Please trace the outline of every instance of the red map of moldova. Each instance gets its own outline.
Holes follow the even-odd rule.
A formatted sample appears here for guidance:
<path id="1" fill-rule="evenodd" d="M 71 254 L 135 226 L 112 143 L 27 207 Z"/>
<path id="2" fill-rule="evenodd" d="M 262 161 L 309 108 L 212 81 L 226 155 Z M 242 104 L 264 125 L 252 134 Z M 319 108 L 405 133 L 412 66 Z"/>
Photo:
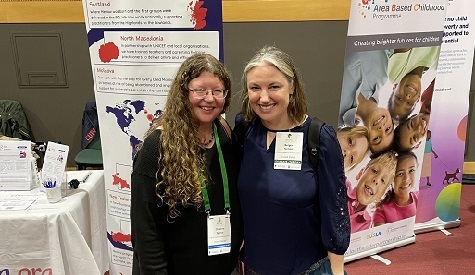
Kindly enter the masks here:
<path id="1" fill-rule="evenodd" d="M 123 179 L 119 177 L 119 173 L 117 173 L 112 175 L 113 179 L 112 185 L 116 185 L 120 188 L 118 189 L 130 189 L 130 185 Z"/>

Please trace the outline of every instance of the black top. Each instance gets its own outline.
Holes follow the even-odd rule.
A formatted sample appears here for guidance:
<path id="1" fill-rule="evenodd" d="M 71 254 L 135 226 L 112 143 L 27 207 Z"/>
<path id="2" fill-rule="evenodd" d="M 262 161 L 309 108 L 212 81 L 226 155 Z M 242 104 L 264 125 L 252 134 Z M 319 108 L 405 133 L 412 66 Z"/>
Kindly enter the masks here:
<path id="1" fill-rule="evenodd" d="M 134 249 L 133 274 L 194 274 L 219 275 L 230 274 L 236 266 L 243 235 L 243 226 L 241 210 L 236 185 L 237 177 L 239 170 L 239 146 L 235 139 L 232 143 L 224 128 L 215 120 L 228 175 L 231 210 L 231 253 L 212 256 L 207 256 L 207 216 L 203 207 L 198 210 L 193 206 L 185 208 L 179 204 L 177 208 L 181 213 L 180 217 L 172 219 L 168 216 L 168 207 L 165 203 L 162 207 L 158 207 L 159 200 L 155 193 L 156 175 L 160 177 L 158 165 L 160 130 L 157 130 L 145 139 L 142 147 L 138 152 L 134 160 L 131 182 L 131 214 L 132 244 Z M 215 143 L 212 148 L 207 149 L 205 153 L 209 175 L 207 188 L 211 207 L 211 215 L 218 215 L 225 214 L 224 205 L 224 195 L 217 148 Z"/>

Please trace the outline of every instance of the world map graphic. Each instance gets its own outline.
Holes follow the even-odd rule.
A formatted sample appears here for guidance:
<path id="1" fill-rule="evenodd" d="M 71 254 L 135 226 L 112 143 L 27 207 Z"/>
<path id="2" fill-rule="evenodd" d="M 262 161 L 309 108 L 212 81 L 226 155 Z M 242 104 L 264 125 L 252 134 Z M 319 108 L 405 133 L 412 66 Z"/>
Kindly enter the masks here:
<path id="1" fill-rule="evenodd" d="M 106 106 L 106 114 L 112 114 L 116 117 L 116 121 L 117 125 L 123 133 L 127 135 L 130 145 L 132 149 L 132 155 L 133 157 L 136 148 L 142 141 L 143 132 L 136 133 L 131 129 L 133 129 L 132 125 L 137 122 L 137 119 L 147 119 L 149 127 L 153 120 L 158 117 L 162 114 L 162 110 L 157 109 L 156 111 L 152 113 L 148 111 L 145 107 L 145 102 L 141 100 L 125 100 L 122 102 L 116 103 L 115 106 Z"/>

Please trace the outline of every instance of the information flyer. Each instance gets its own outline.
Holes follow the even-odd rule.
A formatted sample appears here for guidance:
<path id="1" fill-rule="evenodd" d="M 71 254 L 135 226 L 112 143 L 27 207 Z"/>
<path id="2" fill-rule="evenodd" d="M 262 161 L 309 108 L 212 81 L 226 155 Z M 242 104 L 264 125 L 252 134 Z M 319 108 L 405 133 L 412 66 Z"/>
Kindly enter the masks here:
<path id="1" fill-rule="evenodd" d="M 150 126 L 152 120 L 161 114 L 166 101 L 169 87 L 176 71 L 182 62 L 191 55 L 198 52 L 206 52 L 223 61 L 222 30 L 222 12 L 221 1 L 162 1 L 135 0 L 109 1 L 83 0 L 83 6 L 93 74 L 95 94 L 99 120 L 106 186 L 107 208 L 107 236 L 109 243 L 109 257 L 110 267 L 99 267 L 104 272 L 109 269 L 109 274 L 131 274 L 132 258 L 132 250 L 130 228 L 130 178 L 134 149 L 143 139 L 143 135 Z"/>
<path id="2" fill-rule="evenodd" d="M 32 188 L 31 148 L 31 141 L 26 141 L 0 140 L 0 191 L 15 190 L 31 190 Z"/>
<path id="3" fill-rule="evenodd" d="M 66 169 L 66 162 L 68 155 L 70 146 L 49 141 L 47 145 L 43 166 L 41 172 L 42 184 L 44 185 L 48 182 L 53 183 L 60 186 L 63 181 L 63 175 Z"/>

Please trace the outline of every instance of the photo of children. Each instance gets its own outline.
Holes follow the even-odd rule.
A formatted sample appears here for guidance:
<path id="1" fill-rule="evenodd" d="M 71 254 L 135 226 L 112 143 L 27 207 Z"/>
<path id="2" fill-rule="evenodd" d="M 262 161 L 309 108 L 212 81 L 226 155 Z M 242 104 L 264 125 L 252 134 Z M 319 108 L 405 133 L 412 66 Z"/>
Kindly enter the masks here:
<path id="1" fill-rule="evenodd" d="M 414 233 L 419 230 L 418 223 L 432 221 L 437 217 L 443 220 L 447 211 L 437 193 L 447 187 L 450 182 L 460 182 L 451 175 L 463 174 L 458 165 L 445 165 L 446 155 L 457 153 L 443 144 L 447 138 L 458 138 L 452 144 L 460 150 L 455 144 L 466 133 L 467 115 L 461 113 L 463 108 L 452 108 L 451 101 L 460 99 L 449 96 L 457 93 L 456 89 L 446 85 L 445 77 L 455 73 L 455 61 L 459 61 L 458 52 L 444 49 L 450 46 L 445 36 L 449 22 L 446 11 L 422 13 L 418 3 L 394 1 L 357 1 L 350 11 L 350 18 L 356 23 L 348 25 L 348 30 L 343 63 L 343 79 L 338 113 L 337 136 L 343 155 L 351 231 L 350 246 L 345 255 L 350 260 L 375 254 L 390 248 L 402 246 L 415 241 Z M 447 114 L 451 123 L 459 123 L 450 127 L 441 127 L 440 118 L 445 119 Z M 380 175 L 386 175 L 384 183 L 377 180 Z M 444 171 L 449 179 L 444 181 Z M 466 92 L 470 89 L 459 87 Z M 461 64 L 456 70 L 463 69 Z"/>
<path id="2" fill-rule="evenodd" d="M 434 86 L 440 46 L 391 49 L 346 53 L 337 135 L 343 152 L 352 234 L 376 226 L 401 220 L 415 215 L 418 197 L 419 185 L 421 170 L 425 163 L 419 164 L 417 155 L 422 159 L 429 123 L 432 95 Z M 422 176 L 426 174 L 431 172 L 426 169 Z M 379 181 L 380 176 L 384 183 Z"/>

